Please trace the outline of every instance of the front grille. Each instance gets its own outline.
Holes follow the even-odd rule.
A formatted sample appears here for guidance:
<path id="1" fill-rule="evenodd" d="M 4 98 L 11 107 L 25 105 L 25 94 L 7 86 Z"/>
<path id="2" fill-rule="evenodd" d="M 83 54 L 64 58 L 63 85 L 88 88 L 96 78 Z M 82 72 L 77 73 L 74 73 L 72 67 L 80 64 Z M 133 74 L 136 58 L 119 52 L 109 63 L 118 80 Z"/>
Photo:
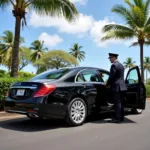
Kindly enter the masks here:
<path id="1" fill-rule="evenodd" d="M 17 96 L 17 90 L 19 89 L 15 88 L 11 88 L 10 91 L 9 96 L 14 99 L 18 100 L 22 100 L 27 99 L 32 96 L 32 95 L 34 91 L 31 89 L 24 89 L 25 91 L 23 96 Z"/>

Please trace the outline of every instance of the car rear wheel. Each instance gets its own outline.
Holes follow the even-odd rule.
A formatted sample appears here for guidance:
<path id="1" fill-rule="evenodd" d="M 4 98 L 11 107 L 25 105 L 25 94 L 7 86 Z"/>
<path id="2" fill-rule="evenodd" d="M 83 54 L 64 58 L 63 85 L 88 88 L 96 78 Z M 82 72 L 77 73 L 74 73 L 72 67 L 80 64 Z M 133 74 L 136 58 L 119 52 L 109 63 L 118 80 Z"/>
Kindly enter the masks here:
<path id="1" fill-rule="evenodd" d="M 143 110 L 141 109 L 132 109 L 131 112 L 135 114 L 142 114 Z"/>
<path id="2" fill-rule="evenodd" d="M 66 121 L 67 124 L 73 126 L 78 126 L 83 124 L 86 119 L 87 115 L 87 106 L 84 100 L 80 98 L 76 98 L 74 99 L 69 103 L 67 112 Z"/>

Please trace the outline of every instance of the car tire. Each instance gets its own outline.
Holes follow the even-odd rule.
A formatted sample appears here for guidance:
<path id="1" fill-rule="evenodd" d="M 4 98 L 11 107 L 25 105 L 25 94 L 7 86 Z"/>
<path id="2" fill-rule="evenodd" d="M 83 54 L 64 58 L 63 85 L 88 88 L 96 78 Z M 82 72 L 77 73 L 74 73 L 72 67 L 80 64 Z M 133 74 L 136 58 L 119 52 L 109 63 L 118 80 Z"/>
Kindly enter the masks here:
<path id="1" fill-rule="evenodd" d="M 135 108 L 130 111 L 134 114 L 142 114 L 143 110 L 141 109 L 135 109 Z"/>
<path id="2" fill-rule="evenodd" d="M 80 98 L 74 98 L 68 105 L 67 111 L 67 115 L 65 120 L 67 124 L 67 125 L 72 126 L 77 126 L 82 125 L 85 121 L 87 117 L 87 106 L 84 100 Z"/>

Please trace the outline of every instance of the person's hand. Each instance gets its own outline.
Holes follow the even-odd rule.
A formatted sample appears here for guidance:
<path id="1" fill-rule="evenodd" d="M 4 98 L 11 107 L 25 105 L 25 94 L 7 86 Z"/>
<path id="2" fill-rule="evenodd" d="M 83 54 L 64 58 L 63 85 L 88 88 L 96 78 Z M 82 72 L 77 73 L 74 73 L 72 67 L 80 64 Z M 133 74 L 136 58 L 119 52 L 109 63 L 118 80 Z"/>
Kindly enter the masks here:
<path id="1" fill-rule="evenodd" d="M 110 86 L 107 86 L 107 83 L 104 83 L 104 85 L 106 88 L 110 88 Z"/>

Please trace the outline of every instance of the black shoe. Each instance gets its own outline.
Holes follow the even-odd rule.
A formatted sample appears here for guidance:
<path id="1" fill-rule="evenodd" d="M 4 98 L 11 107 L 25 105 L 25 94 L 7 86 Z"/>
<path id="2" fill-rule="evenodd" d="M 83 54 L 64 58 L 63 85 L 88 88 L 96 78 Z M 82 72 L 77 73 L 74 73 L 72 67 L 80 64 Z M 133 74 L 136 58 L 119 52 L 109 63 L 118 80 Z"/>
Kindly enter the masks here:
<path id="1" fill-rule="evenodd" d="M 111 120 L 107 121 L 110 123 L 121 123 L 120 120 L 113 119 Z"/>

